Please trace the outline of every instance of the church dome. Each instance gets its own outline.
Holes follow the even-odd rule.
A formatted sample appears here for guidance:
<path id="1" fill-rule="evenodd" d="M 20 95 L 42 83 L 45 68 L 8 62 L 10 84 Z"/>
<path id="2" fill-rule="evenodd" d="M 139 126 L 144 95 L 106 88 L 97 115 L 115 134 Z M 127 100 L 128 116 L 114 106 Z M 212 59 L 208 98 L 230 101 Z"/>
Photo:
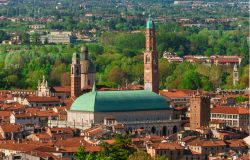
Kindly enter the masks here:
<path id="1" fill-rule="evenodd" d="M 95 91 L 95 88 L 93 91 L 85 94 L 77 98 L 72 105 L 70 110 L 72 111 L 93 112 L 112 112 L 131 111 L 135 111 L 156 110 L 164 110 L 169 109 L 169 103 L 161 96 L 153 92 L 148 91 L 144 90 L 137 90 L 115 91 Z"/>

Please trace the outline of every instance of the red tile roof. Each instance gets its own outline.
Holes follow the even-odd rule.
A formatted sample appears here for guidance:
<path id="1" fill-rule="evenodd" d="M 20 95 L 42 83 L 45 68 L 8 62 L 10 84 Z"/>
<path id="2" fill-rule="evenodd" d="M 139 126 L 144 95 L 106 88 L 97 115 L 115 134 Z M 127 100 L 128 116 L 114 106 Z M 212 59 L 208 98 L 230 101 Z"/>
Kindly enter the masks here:
<path id="1" fill-rule="evenodd" d="M 50 139 L 51 137 L 49 134 L 45 133 L 39 133 L 41 134 L 36 134 L 35 136 L 40 139 L 45 139 L 43 138 Z"/>
<path id="2" fill-rule="evenodd" d="M 226 142 L 229 146 L 230 148 L 233 147 L 248 147 L 248 146 L 243 139 L 233 139 L 231 140 L 226 140 Z"/>
<path id="3" fill-rule="evenodd" d="M 238 107 L 228 107 L 218 106 L 220 107 L 216 107 L 211 109 L 211 113 L 217 113 L 232 114 L 248 114 L 250 113 L 248 108 Z"/>
<path id="4" fill-rule="evenodd" d="M 20 132 L 22 128 L 21 125 L 17 124 L 1 124 L 0 127 L 3 131 L 4 132 Z"/>
<path id="5" fill-rule="evenodd" d="M 54 116 L 58 116 L 58 113 L 57 113 L 52 110 L 46 110 L 44 111 L 40 111 L 36 112 L 36 116 L 41 117 L 47 117 Z"/>
<path id="6" fill-rule="evenodd" d="M 167 98 L 177 98 L 188 97 L 189 94 L 184 92 L 185 91 L 178 91 L 180 90 L 172 91 L 168 91 L 162 90 L 161 92 L 160 90 L 160 95 L 161 95 Z"/>
<path id="7" fill-rule="evenodd" d="M 222 140 L 211 140 L 199 139 L 199 138 L 192 141 L 187 143 L 187 145 L 194 146 L 201 146 L 206 147 L 221 146 L 226 146 L 226 143 Z"/>
<path id="8" fill-rule="evenodd" d="M 34 116 L 30 113 L 18 113 L 20 114 L 15 114 L 15 117 L 18 118 L 26 118 Z"/>
<path id="9" fill-rule="evenodd" d="M 35 145 L 22 143 L 15 143 L 14 141 L 11 143 L 6 142 L 8 143 L 1 143 L 0 147 L 1 149 L 5 149 L 19 151 L 25 152 L 34 150 L 39 146 Z"/>
<path id="10" fill-rule="evenodd" d="M 26 99 L 30 102 L 39 102 L 37 103 L 42 102 L 60 102 L 59 98 L 57 97 L 40 97 L 34 96 L 30 96 Z"/>
<path id="11" fill-rule="evenodd" d="M 70 91 L 70 86 L 55 86 L 51 88 L 52 90 L 53 91 L 59 93 L 70 93 L 71 89 Z"/>
<path id="12" fill-rule="evenodd" d="M 158 150 L 184 150 L 184 147 L 183 147 L 179 144 L 176 142 L 168 142 L 170 143 L 165 142 L 163 143 L 156 143 L 152 144 L 152 148 Z"/>
<path id="13" fill-rule="evenodd" d="M 13 113 L 11 111 L 0 111 L 0 117 L 8 117 Z"/>

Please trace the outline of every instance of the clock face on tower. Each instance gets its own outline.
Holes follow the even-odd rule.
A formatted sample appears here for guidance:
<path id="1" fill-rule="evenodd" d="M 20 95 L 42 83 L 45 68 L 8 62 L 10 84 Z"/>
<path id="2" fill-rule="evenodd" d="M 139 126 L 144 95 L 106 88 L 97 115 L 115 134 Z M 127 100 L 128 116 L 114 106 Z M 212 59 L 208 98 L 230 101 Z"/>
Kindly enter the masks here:
<path id="1" fill-rule="evenodd" d="M 144 85 L 145 88 L 143 89 L 148 90 L 152 91 L 152 84 L 150 83 L 145 83 L 145 87 Z"/>

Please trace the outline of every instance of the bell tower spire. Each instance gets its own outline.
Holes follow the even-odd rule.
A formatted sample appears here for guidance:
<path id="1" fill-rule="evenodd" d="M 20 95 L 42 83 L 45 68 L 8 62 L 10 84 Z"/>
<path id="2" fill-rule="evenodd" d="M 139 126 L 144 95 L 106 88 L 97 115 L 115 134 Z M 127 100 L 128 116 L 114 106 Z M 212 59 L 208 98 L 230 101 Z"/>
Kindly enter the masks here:
<path id="1" fill-rule="evenodd" d="M 147 90 L 154 91 L 152 92 L 158 93 L 159 91 L 158 69 L 158 54 L 156 48 L 156 41 L 155 26 L 154 22 L 151 17 L 152 16 L 149 16 L 146 26 L 146 49 L 144 53 L 144 89 Z"/>
<path id="2" fill-rule="evenodd" d="M 237 64 L 235 64 L 233 70 L 233 86 L 236 86 L 237 85 L 239 80 L 239 76 L 238 71 Z"/>
<path id="3" fill-rule="evenodd" d="M 72 57 L 71 72 L 71 97 L 77 97 L 81 95 L 81 77 L 80 73 L 81 69 L 80 62 L 80 56 L 78 52 L 75 52 Z"/>

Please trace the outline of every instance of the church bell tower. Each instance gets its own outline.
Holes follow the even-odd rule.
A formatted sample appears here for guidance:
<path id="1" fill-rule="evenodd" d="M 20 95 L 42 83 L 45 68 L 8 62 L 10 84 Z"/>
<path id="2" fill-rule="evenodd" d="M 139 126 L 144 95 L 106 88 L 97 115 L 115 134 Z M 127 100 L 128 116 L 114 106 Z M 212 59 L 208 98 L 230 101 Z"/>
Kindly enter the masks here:
<path id="1" fill-rule="evenodd" d="M 159 89 L 158 70 L 158 54 L 156 48 L 156 43 L 155 26 L 153 20 L 149 16 L 146 26 L 146 50 L 144 53 L 144 89 L 147 90 L 152 91 L 158 94 L 159 93 Z"/>
<path id="2" fill-rule="evenodd" d="M 233 70 L 233 86 L 236 86 L 238 84 L 239 80 L 239 75 L 237 66 L 235 63 Z"/>
<path id="3" fill-rule="evenodd" d="M 72 57 L 71 72 L 71 97 L 77 97 L 81 95 L 81 77 L 80 73 L 81 69 L 80 62 L 80 56 L 78 52 L 75 52 Z"/>

